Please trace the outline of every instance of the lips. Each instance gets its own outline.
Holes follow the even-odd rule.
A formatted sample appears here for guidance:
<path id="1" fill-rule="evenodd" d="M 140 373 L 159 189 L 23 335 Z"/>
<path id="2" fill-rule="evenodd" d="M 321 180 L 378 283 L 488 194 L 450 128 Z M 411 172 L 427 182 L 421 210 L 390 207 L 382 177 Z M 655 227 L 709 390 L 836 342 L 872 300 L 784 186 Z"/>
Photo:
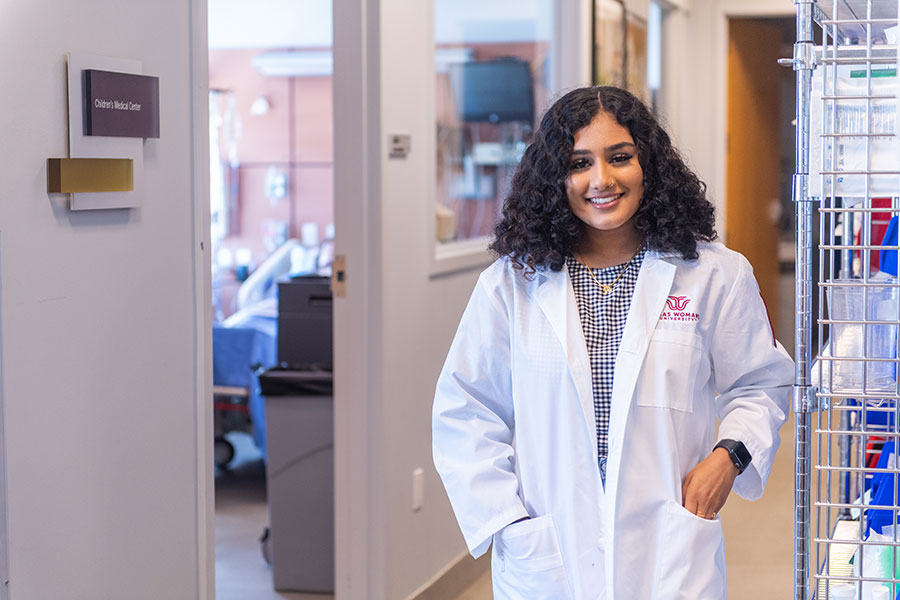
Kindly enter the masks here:
<path id="1" fill-rule="evenodd" d="M 617 194 L 599 197 L 586 198 L 593 206 L 598 207 L 604 207 L 613 203 L 621 198 L 625 193 L 621 193 Z"/>

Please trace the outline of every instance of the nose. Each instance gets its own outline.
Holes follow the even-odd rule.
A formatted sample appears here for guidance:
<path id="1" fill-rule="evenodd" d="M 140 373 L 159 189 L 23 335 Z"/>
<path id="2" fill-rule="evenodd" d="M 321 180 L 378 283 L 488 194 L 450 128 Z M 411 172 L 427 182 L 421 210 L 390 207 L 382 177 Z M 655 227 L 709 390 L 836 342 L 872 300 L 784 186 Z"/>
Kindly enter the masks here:
<path id="1" fill-rule="evenodd" d="M 598 161 L 592 166 L 590 184 L 591 188 L 600 191 L 613 187 L 615 184 L 615 179 L 606 164 L 601 161 Z"/>

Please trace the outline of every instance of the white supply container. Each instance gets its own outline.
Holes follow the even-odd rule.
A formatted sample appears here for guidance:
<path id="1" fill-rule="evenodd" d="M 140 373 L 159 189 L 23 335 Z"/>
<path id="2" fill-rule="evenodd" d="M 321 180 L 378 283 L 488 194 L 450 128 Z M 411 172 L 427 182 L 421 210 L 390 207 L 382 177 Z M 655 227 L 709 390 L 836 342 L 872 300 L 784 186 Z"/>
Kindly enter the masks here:
<path id="1" fill-rule="evenodd" d="M 871 80 L 867 79 L 864 69 L 854 65 L 839 65 L 836 71 L 828 70 L 826 86 L 823 80 L 826 71 L 820 68 L 813 71 L 812 95 L 810 107 L 811 131 L 840 135 L 836 137 L 810 136 L 810 162 L 809 195 L 820 198 L 823 194 L 843 197 L 846 203 L 851 198 L 863 199 L 868 191 L 869 197 L 896 196 L 900 191 L 900 178 L 895 174 L 863 175 L 859 171 L 896 171 L 896 158 L 900 150 L 900 136 L 896 135 L 897 101 L 891 97 L 897 95 L 898 85 L 896 70 L 873 68 Z M 821 177 L 822 161 L 820 157 L 824 158 L 826 169 L 846 173 Z M 840 100 L 822 100 L 822 94 L 848 97 Z M 884 97 L 868 101 L 859 97 L 869 95 L 869 84 L 873 96 Z"/>
<path id="2" fill-rule="evenodd" d="M 864 371 L 867 393 L 894 387 L 897 363 L 867 359 L 895 359 L 897 355 L 897 325 L 862 323 L 872 321 L 898 321 L 898 288 L 889 286 L 896 283 L 896 278 L 884 278 L 864 286 L 861 279 L 832 280 L 831 283 L 849 285 L 829 287 L 827 296 L 830 320 L 856 321 L 860 323 L 831 323 L 830 341 L 827 355 L 830 359 L 833 380 L 822 382 L 835 392 L 846 391 L 862 391 Z"/>
<path id="3" fill-rule="evenodd" d="M 890 589 L 882 584 L 881 586 L 875 587 L 872 591 L 871 600 L 891 600 L 890 593 Z"/>
<path id="4" fill-rule="evenodd" d="M 827 600 L 855 600 L 858 598 L 856 585 L 854 583 L 844 582 L 832 582 L 828 585 Z"/>

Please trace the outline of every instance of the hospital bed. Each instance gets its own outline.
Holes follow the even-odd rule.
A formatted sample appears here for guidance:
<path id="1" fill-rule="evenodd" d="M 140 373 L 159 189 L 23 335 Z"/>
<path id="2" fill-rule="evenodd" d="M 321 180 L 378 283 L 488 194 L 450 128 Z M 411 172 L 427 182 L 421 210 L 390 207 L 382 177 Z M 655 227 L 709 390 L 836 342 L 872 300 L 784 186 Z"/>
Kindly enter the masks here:
<path id="1" fill-rule="evenodd" d="M 301 245 L 296 239 L 290 239 L 257 268 L 239 288 L 236 300 L 237 312 L 213 327 L 213 368 L 215 431 L 215 464 L 223 468 L 234 458 L 234 447 L 225 437 L 226 432 L 238 430 L 249 432 L 255 444 L 266 459 L 265 409 L 259 388 L 258 374 L 276 365 L 277 320 L 278 314 L 276 297 L 277 281 L 286 277 L 291 269 L 291 253 Z"/>

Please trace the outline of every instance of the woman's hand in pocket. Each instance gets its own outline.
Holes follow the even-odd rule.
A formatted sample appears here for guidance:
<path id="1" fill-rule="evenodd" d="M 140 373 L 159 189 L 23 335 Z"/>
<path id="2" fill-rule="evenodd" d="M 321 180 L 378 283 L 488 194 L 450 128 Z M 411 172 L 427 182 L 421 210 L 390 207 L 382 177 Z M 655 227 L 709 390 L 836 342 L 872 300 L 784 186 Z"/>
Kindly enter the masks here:
<path id="1" fill-rule="evenodd" d="M 713 519 L 723 507 L 732 488 L 735 479 L 739 473 L 726 450 L 721 448 L 717 448 L 686 475 L 682 487 L 682 496 L 684 508 L 702 518 Z"/>

